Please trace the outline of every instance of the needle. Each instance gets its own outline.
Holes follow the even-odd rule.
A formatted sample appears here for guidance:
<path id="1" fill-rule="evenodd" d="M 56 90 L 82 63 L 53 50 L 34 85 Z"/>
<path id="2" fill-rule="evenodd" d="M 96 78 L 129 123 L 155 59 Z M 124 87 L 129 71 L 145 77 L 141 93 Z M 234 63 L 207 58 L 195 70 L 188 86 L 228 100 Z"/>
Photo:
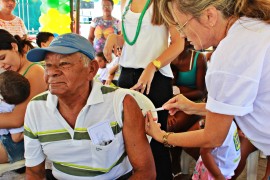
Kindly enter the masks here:
<path id="1" fill-rule="evenodd" d="M 158 107 L 160 108 L 157 108 L 153 110 L 150 111 L 155 112 L 160 111 L 165 109 L 162 107 Z"/>

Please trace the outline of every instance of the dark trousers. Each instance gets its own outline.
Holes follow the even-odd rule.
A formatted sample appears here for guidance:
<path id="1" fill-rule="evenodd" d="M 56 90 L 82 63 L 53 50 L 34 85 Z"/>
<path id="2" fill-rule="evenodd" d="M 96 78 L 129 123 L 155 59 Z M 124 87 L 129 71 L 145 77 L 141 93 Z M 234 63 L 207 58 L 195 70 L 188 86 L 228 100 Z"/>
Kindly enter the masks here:
<path id="1" fill-rule="evenodd" d="M 50 169 L 46 169 L 46 180 L 58 180 L 53 176 L 52 171 L 51 169 Z"/>
<path id="2" fill-rule="evenodd" d="M 151 86 L 150 92 L 147 96 L 153 103 L 156 108 L 160 107 L 172 97 L 172 88 L 171 81 L 172 79 L 163 75 L 159 71 L 155 73 Z M 168 148 L 165 148 L 163 144 L 156 141 L 152 139 L 150 144 L 154 158 L 155 162 L 157 177 L 158 180 L 168 180 L 172 179 L 172 175 L 170 159 L 169 152 Z M 140 69 L 126 68 L 122 67 L 121 74 L 118 81 L 118 86 L 124 88 L 130 88 L 136 84 L 140 76 L 144 69 Z M 167 123 L 168 111 L 158 111 L 158 121 L 161 125 L 161 129 L 166 131 L 167 127 Z"/>

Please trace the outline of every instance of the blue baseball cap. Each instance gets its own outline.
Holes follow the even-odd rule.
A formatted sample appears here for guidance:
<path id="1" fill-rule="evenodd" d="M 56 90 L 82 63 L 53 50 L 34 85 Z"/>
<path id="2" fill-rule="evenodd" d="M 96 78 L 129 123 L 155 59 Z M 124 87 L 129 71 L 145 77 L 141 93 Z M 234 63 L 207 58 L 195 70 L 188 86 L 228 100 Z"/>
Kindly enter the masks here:
<path id="1" fill-rule="evenodd" d="M 93 60 L 95 56 L 94 50 L 92 44 L 85 38 L 77 34 L 71 33 L 67 33 L 69 34 L 64 34 L 55 38 L 54 39 L 47 48 L 37 48 L 30 50 L 27 54 L 27 59 L 32 62 L 36 62 L 43 61 L 47 52 L 51 52 L 61 54 L 71 54 L 76 52 L 80 52 L 84 54 L 89 58 Z"/>

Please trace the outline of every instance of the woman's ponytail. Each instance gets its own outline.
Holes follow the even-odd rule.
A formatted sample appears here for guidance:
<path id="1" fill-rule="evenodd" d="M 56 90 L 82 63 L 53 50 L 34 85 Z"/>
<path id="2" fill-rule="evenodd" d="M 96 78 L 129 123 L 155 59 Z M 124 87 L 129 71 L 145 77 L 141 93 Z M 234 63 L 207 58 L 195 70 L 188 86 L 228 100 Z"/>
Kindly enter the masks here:
<path id="1" fill-rule="evenodd" d="M 25 47 L 28 47 L 25 49 L 30 50 L 28 49 L 32 49 L 35 47 L 32 45 L 32 41 L 28 40 L 25 38 L 21 38 L 20 36 L 16 35 L 13 37 L 17 40 L 19 48 L 19 52 L 23 54 L 28 52 L 24 52 Z"/>

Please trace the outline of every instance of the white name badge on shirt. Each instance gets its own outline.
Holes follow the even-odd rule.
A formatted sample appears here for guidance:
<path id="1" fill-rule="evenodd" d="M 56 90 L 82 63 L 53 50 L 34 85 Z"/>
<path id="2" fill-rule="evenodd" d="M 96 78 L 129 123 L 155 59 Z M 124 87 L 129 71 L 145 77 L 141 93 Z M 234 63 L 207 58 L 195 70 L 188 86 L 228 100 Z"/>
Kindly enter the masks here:
<path id="1" fill-rule="evenodd" d="M 92 142 L 96 145 L 104 145 L 102 146 L 109 144 L 114 139 L 114 135 L 111 127 L 109 122 L 107 121 L 105 122 L 101 122 L 97 123 L 94 125 L 87 128 L 89 136 L 90 136 Z"/>

